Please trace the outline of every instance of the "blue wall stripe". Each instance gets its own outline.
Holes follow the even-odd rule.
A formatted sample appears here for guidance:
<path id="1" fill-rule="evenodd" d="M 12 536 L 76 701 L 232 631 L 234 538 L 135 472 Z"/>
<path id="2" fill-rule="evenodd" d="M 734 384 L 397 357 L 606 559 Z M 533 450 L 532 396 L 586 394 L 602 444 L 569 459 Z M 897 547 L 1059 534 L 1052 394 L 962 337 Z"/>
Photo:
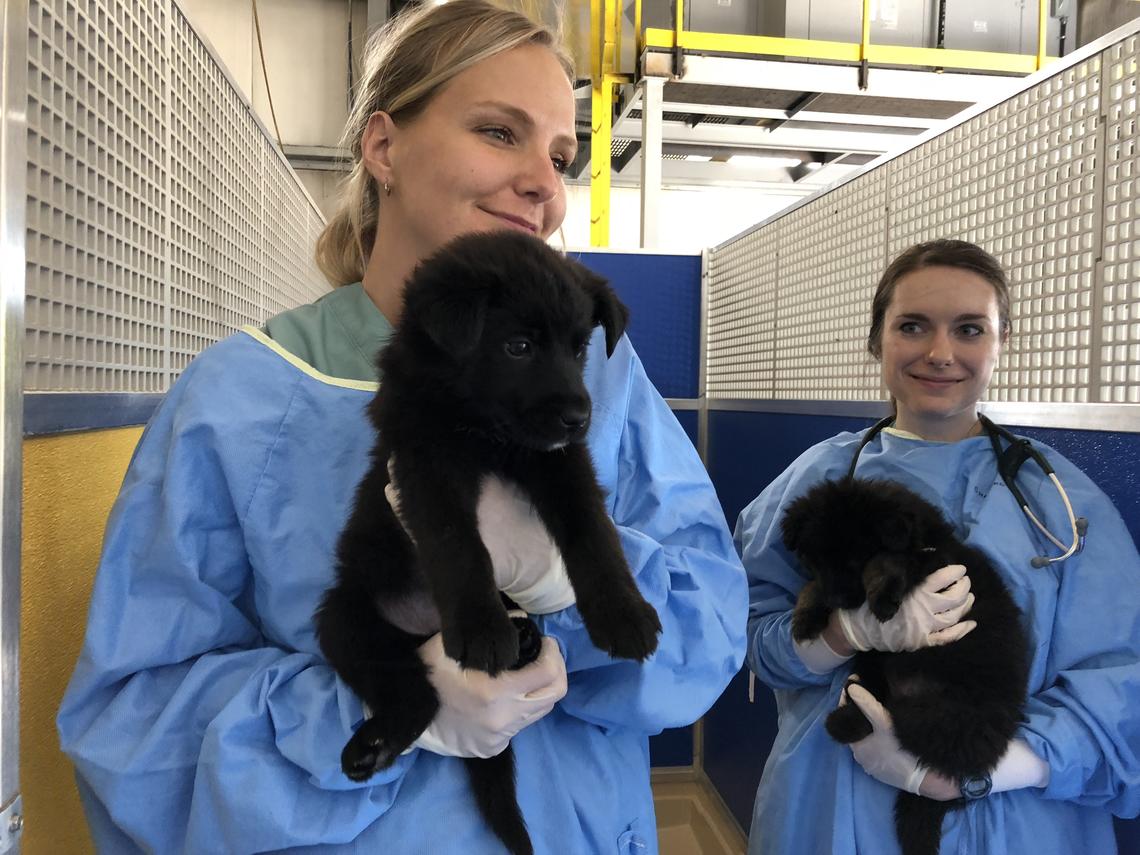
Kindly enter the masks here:
<path id="1" fill-rule="evenodd" d="M 24 436 L 35 436 L 68 432 L 141 425 L 146 423 L 162 398 L 163 394 L 118 393 L 29 392 L 23 395 Z"/>

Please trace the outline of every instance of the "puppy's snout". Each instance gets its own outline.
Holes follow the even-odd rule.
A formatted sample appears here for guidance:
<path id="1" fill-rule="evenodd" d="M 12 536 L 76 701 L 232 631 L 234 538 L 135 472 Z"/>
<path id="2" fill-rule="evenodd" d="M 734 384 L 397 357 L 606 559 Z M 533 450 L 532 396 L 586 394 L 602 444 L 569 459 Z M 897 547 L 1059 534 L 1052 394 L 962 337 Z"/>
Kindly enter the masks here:
<path id="1" fill-rule="evenodd" d="M 588 406 L 577 404 L 564 406 L 561 410 L 560 415 L 561 424 L 568 430 L 576 432 L 582 430 L 588 423 L 590 416 L 590 410 Z"/>

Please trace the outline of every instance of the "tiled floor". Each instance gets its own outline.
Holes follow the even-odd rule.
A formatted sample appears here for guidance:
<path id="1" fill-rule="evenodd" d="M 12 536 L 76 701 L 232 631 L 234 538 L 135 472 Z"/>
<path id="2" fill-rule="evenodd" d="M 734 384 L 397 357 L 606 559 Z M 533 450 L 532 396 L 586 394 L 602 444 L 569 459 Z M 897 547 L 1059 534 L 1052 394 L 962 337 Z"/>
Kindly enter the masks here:
<path id="1" fill-rule="evenodd" d="M 696 780 L 678 780 L 671 778 L 667 780 L 654 779 L 653 786 L 660 855 L 744 855 L 747 840 L 707 783 Z"/>

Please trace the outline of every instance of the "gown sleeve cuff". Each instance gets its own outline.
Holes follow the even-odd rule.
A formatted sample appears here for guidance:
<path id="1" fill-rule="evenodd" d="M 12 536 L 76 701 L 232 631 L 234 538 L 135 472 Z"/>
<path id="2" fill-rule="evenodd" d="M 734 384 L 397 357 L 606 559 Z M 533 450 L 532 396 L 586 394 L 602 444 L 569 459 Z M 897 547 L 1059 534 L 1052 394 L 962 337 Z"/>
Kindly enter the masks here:
<path id="1" fill-rule="evenodd" d="M 835 652 L 822 636 L 804 642 L 793 640 L 794 649 L 808 671 L 817 675 L 823 675 L 829 673 L 852 658 L 853 654 L 846 657 Z"/>
<path id="2" fill-rule="evenodd" d="M 1029 787 L 1045 788 L 1048 784 L 1050 779 L 1050 768 L 1047 762 L 1034 753 L 1024 739 L 1014 739 L 992 774 L 992 792 L 1002 792 Z"/>

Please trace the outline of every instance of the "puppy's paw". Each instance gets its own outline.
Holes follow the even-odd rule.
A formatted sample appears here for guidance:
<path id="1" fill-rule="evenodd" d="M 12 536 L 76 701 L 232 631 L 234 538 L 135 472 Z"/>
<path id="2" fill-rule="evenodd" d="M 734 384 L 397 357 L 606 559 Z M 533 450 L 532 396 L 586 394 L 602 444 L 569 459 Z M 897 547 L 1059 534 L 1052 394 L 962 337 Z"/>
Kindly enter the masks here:
<path id="1" fill-rule="evenodd" d="M 386 738 L 375 720 L 367 720 L 356 732 L 343 749 L 341 757 L 341 764 L 344 774 L 350 779 L 357 782 L 365 781 L 377 772 L 391 765 L 411 743 L 400 744 L 398 740 Z"/>
<path id="2" fill-rule="evenodd" d="M 518 617 L 512 616 L 511 621 L 518 633 L 519 653 L 516 663 L 511 666 L 511 670 L 521 669 L 536 660 L 541 652 L 542 636 L 536 624 L 528 617 Z"/>
<path id="3" fill-rule="evenodd" d="M 595 646 L 614 657 L 642 661 L 654 653 L 657 648 L 657 638 L 662 629 L 660 620 L 655 610 L 640 594 L 636 589 L 631 587 L 630 592 L 622 596 L 594 597 L 584 601 L 580 598 L 578 604 L 589 635 Z"/>
<path id="4" fill-rule="evenodd" d="M 908 574 L 907 560 L 903 557 L 889 553 L 879 555 L 870 560 L 864 572 L 864 585 L 868 607 L 874 616 L 881 622 L 891 619 L 897 612 L 907 592 L 906 585 Z"/>
<path id="5" fill-rule="evenodd" d="M 806 641 L 819 637 L 826 628 L 830 620 L 831 610 L 821 606 L 802 606 L 798 604 L 793 611 L 792 622 L 792 637 L 798 641 Z"/>
<path id="6" fill-rule="evenodd" d="M 472 609 L 461 614 L 453 622 L 444 624 L 441 630 L 444 652 L 465 668 L 477 669 L 493 676 L 515 665 L 519 659 L 520 641 L 519 632 L 501 607 L 498 614 L 484 610 Z"/>
<path id="7" fill-rule="evenodd" d="M 859 741 L 874 732 L 871 723 L 855 704 L 848 702 L 845 706 L 838 707 L 829 714 L 825 724 L 828 733 L 838 742 L 845 744 L 849 744 Z"/>
<path id="8" fill-rule="evenodd" d="M 892 594 L 885 594 L 880 596 L 872 597 L 869 596 L 866 602 L 874 615 L 883 624 L 895 616 L 898 611 L 898 606 L 903 604 L 903 597 Z"/>

